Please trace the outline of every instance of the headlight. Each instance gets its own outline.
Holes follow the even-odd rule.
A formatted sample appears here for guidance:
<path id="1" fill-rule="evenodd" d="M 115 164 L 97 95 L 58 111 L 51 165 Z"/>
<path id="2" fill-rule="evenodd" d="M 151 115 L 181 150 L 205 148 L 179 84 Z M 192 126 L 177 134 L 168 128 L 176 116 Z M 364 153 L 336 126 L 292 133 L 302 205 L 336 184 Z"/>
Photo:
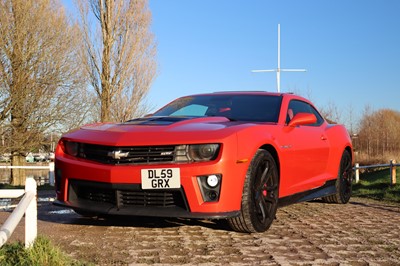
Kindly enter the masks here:
<path id="1" fill-rule="evenodd" d="M 218 155 L 220 148 L 220 144 L 196 144 L 194 145 L 180 145 L 175 148 L 175 161 L 180 162 L 189 162 L 208 161 L 216 159 Z"/>
<path id="2" fill-rule="evenodd" d="M 64 152 L 69 155 L 76 157 L 78 155 L 79 149 L 79 143 L 75 142 L 68 141 L 64 141 Z"/>
<path id="3" fill-rule="evenodd" d="M 217 152 L 219 149 L 219 145 L 217 144 L 201 144 L 197 145 L 189 145 L 189 155 L 192 160 L 197 161 L 208 161 L 214 159 L 218 155 Z"/>

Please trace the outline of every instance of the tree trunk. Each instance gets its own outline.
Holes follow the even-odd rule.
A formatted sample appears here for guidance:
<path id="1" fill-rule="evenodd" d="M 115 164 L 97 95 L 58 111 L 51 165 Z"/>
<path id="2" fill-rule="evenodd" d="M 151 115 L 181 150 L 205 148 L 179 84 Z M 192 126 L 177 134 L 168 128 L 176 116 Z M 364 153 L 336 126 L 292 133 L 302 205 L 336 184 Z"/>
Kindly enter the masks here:
<path id="1" fill-rule="evenodd" d="M 26 175 L 25 169 L 12 169 L 11 172 L 11 180 L 10 184 L 14 186 L 23 186 L 25 185 Z M 11 162 L 12 167 L 13 166 L 24 166 L 25 164 L 25 157 L 19 154 L 13 154 Z"/>
<path id="2" fill-rule="evenodd" d="M 128 0 L 124 1 L 106 0 L 75 0 L 80 14 L 78 20 L 82 34 L 84 47 L 82 56 L 86 57 L 84 62 L 86 73 L 90 79 L 90 83 L 99 98 L 101 106 L 100 122 L 110 122 L 125 121 L 133 116 L 139 107 L 145 109 L 146 105 L 142 102 L 156 74 L 156 45 L 151 30 L 151 13 L 148 7 L 148 0 Z"/>
<path id="3" fill-rule="evenodd" d="M 101 122 L 109 122 L 110 120 L 110 99 L 109 90 L 109 86 L 103 86 L 103 89 L 101 97 Z"/>

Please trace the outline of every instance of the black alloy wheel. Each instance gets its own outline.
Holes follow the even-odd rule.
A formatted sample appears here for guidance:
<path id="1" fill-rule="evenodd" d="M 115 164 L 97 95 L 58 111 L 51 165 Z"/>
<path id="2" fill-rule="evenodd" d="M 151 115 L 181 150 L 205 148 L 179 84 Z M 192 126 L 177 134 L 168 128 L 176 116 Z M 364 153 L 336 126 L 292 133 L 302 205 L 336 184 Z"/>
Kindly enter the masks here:
<path id="1" fill-rule="evenodd" d="M 332 195 L 323 198 L 324 201 L 330 203 L 337 203 L 344 204 L 348 203 L 352 194 L 353 169 L 352 164 L 352 159 L 349 151 L 345 150 L 342 155 L 337 179 L 336 182 L 336 193 Z"/>
<path id="2" fill-rule="evenodd" d="M 276 215 L 278 202 L 279 180 L 277 165 L 272 155 L 267 150 L 258 150 L 252 160 L 246 175 L 242 198 L 241 209 L 240 216 L 229 219 L 228 221 L 232 229 L 236 231 L 249 233 L 266 231 L 271 225 Z"/>

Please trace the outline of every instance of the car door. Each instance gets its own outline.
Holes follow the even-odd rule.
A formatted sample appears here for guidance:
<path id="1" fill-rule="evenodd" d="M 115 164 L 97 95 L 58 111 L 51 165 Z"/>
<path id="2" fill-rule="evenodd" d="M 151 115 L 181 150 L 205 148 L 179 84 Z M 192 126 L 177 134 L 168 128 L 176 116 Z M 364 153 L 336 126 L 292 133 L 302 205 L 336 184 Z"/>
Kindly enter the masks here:
<path id="1" fill-rule="evenodd" d="M 324 184 L 326 177 L 326 172 L 329 154 L 329 141 L 324 133 L 327 125 L 324 120 L 314 107 L 307 103 L 299 100 L 293 100 L 289 103 L 286 124 L 283 131 L 281 142 L 282 153 L 283 179 L 281 183 L 285 189 L 284 194 L 288 195 L 297 193 L 318 187 Z M 290 121 L 295 115 L 300 113 L 310 113 L 315 115 L 317 119 L 316 123 L 307 125 L 291 126 L 288 125 Z"/>

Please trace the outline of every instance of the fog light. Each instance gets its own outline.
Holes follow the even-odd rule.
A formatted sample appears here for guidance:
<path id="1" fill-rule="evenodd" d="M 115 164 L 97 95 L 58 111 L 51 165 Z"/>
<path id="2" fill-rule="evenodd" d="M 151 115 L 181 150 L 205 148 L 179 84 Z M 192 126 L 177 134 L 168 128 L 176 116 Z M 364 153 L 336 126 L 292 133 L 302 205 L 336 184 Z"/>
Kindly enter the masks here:
<path id="1" fill-rule="evenodd" d="M 208 197 L 210 201 L 215 201 L 216 200 L 218 196 L 216 192 L 215 191 L 211 191 L 208 193 Z"/>
<path id="2" fill-rule="evenodd" d="M 219 201 L 221 189 L 222 179 L 222 175 L 218 174 L 209 174 L 211 175 L 199 176 L 198 175 L 197 179 L 202 196 L 204 202 L 215 202 Z"/>
<path id="3" fill-rule="evenodd" d="M 210 175 L 207 177 L 207 181 L 208 187 L 209 185 L 212 189 L 213 188 L 217 186 L 219 182 L 219 178 L 215 175 Z"/>

